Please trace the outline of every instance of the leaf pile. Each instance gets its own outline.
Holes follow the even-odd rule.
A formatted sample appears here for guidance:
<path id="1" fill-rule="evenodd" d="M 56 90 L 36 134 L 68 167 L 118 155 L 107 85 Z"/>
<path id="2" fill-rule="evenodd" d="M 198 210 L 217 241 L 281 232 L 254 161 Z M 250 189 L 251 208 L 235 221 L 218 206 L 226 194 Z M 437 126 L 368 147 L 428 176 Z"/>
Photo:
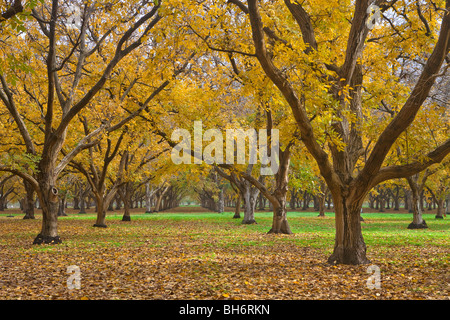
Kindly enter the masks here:
<path id="1" fill-rule="evenodd" d="M 40 226 L 40 219 L 33 221 L 1 216 L 0 221 L 0 299 L 290 299 L 449 299 L 448 245 L 428 244 L 421 246 L 390 246 L 386 244 L 369 247 L 368 256 L 381 270 L 381 289 L 369 289 L 366 284 L 370 275 L 367 271 L 367 265 L 361 266 L 329 265 L 325 263 L 331 247 L 328 234 L 301 232 L 290 235 L 268 235 L 257 230 L 261 227 L 244 226 L 231 219 L 218 221 L 189 219 L 137 219 L 127 222 L 111 219 L 106 229 L 92 227 L 91 219 L 59 219 L 59 231 L 63 238 L 63 244 L 32 246 L 32 240 Z M 75 265 L 80 268 L 81 289 L 68 289 L 67 280 L 71 274 L 67 272 L 67 266 Z M 316 242 L 326 238 L 324 248 L 298 245 L 307 236 Z"/>

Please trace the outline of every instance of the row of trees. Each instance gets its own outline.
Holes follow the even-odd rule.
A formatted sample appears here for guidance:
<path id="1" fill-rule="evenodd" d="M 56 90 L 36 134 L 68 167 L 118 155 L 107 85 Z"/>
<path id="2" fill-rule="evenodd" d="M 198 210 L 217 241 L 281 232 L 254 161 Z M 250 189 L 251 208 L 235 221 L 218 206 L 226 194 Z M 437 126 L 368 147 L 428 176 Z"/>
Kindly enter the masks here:
<path id="1" fill-rule="evenodd" d="M 223 207 L 226 192 L 233 190 L 243 207 L 243 223 L 255 223 L 254 210 L 257 200 L 263 197 L 270 202 L 274 215 L 271 233 L 290 233 L 286 206 L 299 190 L 316 196 L 321 207 L 331 196 L 336 218 L 336 240 L 330 263 L 360 264 L 368 262 L 360 222 L 361 205 L 371 195 L 380 197 L 382 184 L 402 178 L 407 179 L 414 209 L 414 226 L 424 226 L 420 211 L 420 195 L 433 175 L 448 179 L 448 164 L 444 159 L 450 151 L 449 128 L 449 78 L 447 74 L 450 45 L 450 1 L 303 1 L 218 1 L 137 0 L 122 2 L 42 0 L 6 2 L 2 8 L 0 66 L 0 130 L 2 134 L 0 170 L 21 179 L 27 195 L 27 207 L 32 207 L 32 193 L 36 194 L 42 209 L 42 228 L 33 243 L 58 243 L 57 218 L 66 187 L 80 176 L 95 200 L 97 211 L 96 227 L 104 227 L 107 208 L 120 196 L 126 212 L 133 194 L 144 188 L 147 199 L 157 195 L 156 207 L 176 205 L 187 192 L 194 190 L 204 205 L 219 210 Z M 277 171 L 272 175 L 261 175 L 261 169 L 268 169 L 266 164 L 241 164 L 236 156 L 225 163 L 174 164 L 169 154 L 179 141 L 171 135 L 177 127 L 190 131 L 195 140 L 213 140 L 193 131 L 193 122 L 200 119 L 204 129 L 216 128 L 221 132 L 229 128 L 265 129 L 270 142 L 276 141 L 274 128 L 279 130 L 280 146 L 268 152 L 278 160 Z M 223 152 L 216 140 L 205 148 L 185 146 L 196 163 L 207 149 L 214 160 Z M 211 181 L 217 185 L 219 203 L 211 202 L 208 185 Z M 438 202 L 440 187 L 430 187 Z"/>
<path id="2" fill-rule="evenodd" d="M 190 188 L 187 176 L 180 176 L 169 181 L 165 181 L 158 185 L 151 184 L 145 176 L 139 176 L 139 182 L 122 184 L 115 196 L 109 204 L 106 211 L 122 210 L 124 214 L 123 221 L 131 221 L 130 209 L 139 208 L 148 213 L 157 212 L 178 207 L 185 198 L 190 203 L 198 203 L 203 207 L 218 213 L 226 211 L 226 207 L 234 207 L 234 218 L 241 218 L 240 212 L 243 207 L 241 200 L 242 195 L 238 188 L 213 171 L 203 179 L 200 173 L 199 180 Z M 374 212 L 383 212 L 390 209 L 396 211 L 403 209 L 420 216 L 424 212 L 434 210 L 437 219 L 443 219 L 449 209 L 450 193 L 446 168 L 442 168 L 438 173 L 443 176 L 433 178 L 425 172 L 421 178 L 419 189 L 419 204 L 416 208 L 413 204 L 413 189 L 409 185 L 407 179 L 397 180 L 377 186 L 369 192 L 365 202 L 367 210 Z M 319 212 L 319 216 L 325 216 L 325 211 L 333 212 L 334 208 L 332 198 L 324 184 L 320 183 L 320 176 L 305 176 L 303 181 L 291 177 L 288 193 L 286 199 L 290 210 L 306 210 L 311 208 Z M 78 179 L 75 174 L 62 177 L 59 183 L 65 185 L 59 191 L 59 210 L 58 215 L 66 215 L 65 210 L 69 205 L 83 214 L 93 206 L 97 212 L 96 198 L 89 185 L 79 173 Z M 0 211 L 7 209 L 9 202 L 18 203 L 25 214 L 24 219 L 34 219 L 34 208 L 40 208 L 39 199 L 35 197 L 34 192 L 29 195 L 25 192 L 24 184 L 17 176 L 5 174 L 0 181 Z M 273 210 L 273 204 L 260 192 L 250 210 Z M 427 228 L 426 222 L 419 226 L 410 225 L 410 227 Z"/>

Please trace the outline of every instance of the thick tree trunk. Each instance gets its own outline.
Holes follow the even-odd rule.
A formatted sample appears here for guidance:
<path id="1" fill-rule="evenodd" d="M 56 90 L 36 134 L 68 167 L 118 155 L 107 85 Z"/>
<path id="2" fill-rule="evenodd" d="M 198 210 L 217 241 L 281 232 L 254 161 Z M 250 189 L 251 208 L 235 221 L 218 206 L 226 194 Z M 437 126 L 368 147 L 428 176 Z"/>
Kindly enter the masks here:
<path id="1" fill-rule="evenodd" d="M 96 203 L 97 201 L 96 210 L 97 214 L 96 223 L 92 226 L 97 227 L 105 228 L 107 227 L 106 222 L 106 210 L 104 200 L 102 195 L 95 192 L 94 193 L 96 197 Z"/>
<path id="2" fill-rule="evenodd" d="M 271 233 L 280 234 L 278 233 L 285 234 L 292 234 L 287 218 L 287 214 L 286 203 L 285 200 L 282 205 L 274 207 L 273 221 L 272 226 L 268 233 L 271 234 Z"/>
<path id="3" fill-rule="evenodd" d="M 366 256 L 366 246 L 362 234 L 360 220 L 360 214 L 362 206 L 362 203 L 341 197 L 333 198 L 335 210 L 335 214 L 336 234 L 334 250 L 332 254 L 328 259 L 329 263 L 357 265 L 371 263 Z"/>
<path id="4" fill-rule="evenodd" d="M 39 174 L 38 182 L 40 190 L 40 202 L 42 210 L 42 224 L 41 231 L 34 240 L 33 244 L 48 244 L 52 243 L 56 244 L 62 242 L 57 231 L 57 221 L 59 205 L 58 192 L 56 185 L 56 177 L 42 170 Z"/>

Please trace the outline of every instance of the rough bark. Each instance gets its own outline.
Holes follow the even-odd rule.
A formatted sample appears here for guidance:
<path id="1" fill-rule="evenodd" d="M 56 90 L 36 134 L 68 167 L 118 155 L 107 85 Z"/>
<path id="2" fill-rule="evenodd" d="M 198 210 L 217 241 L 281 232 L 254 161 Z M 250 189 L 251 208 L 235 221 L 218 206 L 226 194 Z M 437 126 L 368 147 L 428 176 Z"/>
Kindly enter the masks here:
<path id="1" fill-rule="evenodd" d="M 57 221 L 59 205 L 58 190 L 56 187 L 56 175 L 47 172 L 52 170 L 41 170 L 38 179 L 40 193 L 39 197 L 42 210 L 42 222 L 41 231 L 34 240 L 32 244 L 57 244 L 62 242 L 62 241 L 57 232 Z"/>
<path id="2" fill-rule="evenodd" d="M 366 256 L 366 247 L 361 230 L 360 219 L 360 215 L 362 204 L 352 199 L 346 199 L 342 197 L 334 202 L 335 209 L 336 229 L 335 245 L 332 255 L 328 258 L 328 262 L 332 264 L 344 264 L 357 265 L 370 263 L 370 260 Z"/>

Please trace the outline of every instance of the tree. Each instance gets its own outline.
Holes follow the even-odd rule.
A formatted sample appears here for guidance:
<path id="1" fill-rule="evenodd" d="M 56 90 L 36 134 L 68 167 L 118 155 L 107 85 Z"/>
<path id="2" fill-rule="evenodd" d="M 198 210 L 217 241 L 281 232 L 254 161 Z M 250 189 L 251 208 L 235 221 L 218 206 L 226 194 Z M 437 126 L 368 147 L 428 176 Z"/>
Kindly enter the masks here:
<path id="1" fill-rule="evenodd" d="M 433 16 L 431 33 L 439 35 L 435 38 L 420 38 L 421 43 L 428 43 L 419 49 L 433 48 L 427 59 L 413 89 L 406 96 L 397 113 L 379 135 L 369 153 L 363 146 L 363 126 L 365 119 L 363 115 L 363 93 L 374 89 L 368 80 L 374 85 L 379 83 L 378 71 L 389 72 L 384 66 L 395 63 L 392 48 L 392 37 L 404 38 L 417 41 L 409 28 L 404 34 L 397 28 L 398 24 L 407 23 L 390 18 L 387 14 L 395 16 L 397 1 L 386 2 L 361 0 L 348 5 L 353 11 L 346 10 L 336 1 L 326 2 L 296 2 L 285 0 L 283 6 L 267 1 L 249 0 L 247 5 L 237 0 L 229 0 L 242 12 L 230 11 L 234 18 L 243 13 L 250 23 L 254 52 L 248 52 L 254 55 L 267 76 L 280 91 L 289 105 L 300 132 L 301 140 L 315 160 L 333 198 L 336 220 L 336 234 L 334 250 L 328 261 L 332 263 L 355 264 L 369 263 L 360 223 L 360 211 L 366 194 L 379 183 L 391 179 L 411 176 L 440 161 L 450 152 L 450 139 L 429 153 L 426 161 L 413 160 L 407 164 L 383 167 L 383 162 L 397 139 L 415 119 L 429 93 L 436 78 L 447 68 L 441 68 L 450 48 L 450 1 L 446 1 L 444 10 L 428 10 Z M 384 24 L 376 31 L 377 37 L 368 39 L 373 25 L 369 19 L 369 4 L 375 4 L 384 14 Z M 320 123 L 329 123 L 326 142 L 329 152 L 320 141 Z M 410 17 L 418 17 L 417 5 L 409 4 L 403 11 Z M 375 55 L 368 54 L 374 48 L 386 53 L 385 59 L 375 63 Z M 318 104 L 311 96 L 311 92 L 325 92 L 322 103 Z M 367 160 L 359 170 L 355 170 L 358 159 L 367 151 Z M 342 32 L 338 37 L 329 33 L 330 25 Z M 412 28 L 420 29 L 423 22 L 418 18 Z M 320 23 L 324 15 L 330 17 L 326 25 Z M 338 14 L 330 14 L 335 7 L 342 11 Z M 440 28 L 433 22 L 441 18 Z M 409 52 L 407 47 L 401 47 L 401 52 Z M 295 48 L 295 43 L 299 41 L 301 35 L 302 42 Z M 410 51 L 417 50 L 416 46 L 408 48 Z M 377 68 L 367 68 L 373 63 Z M 386 77 L 395 76 L 386 72 Z M 395 35 L 387 39 L 391 32 Z M 345 32 L 348 36 L 344 41 Z"/>
<path id="2" fill-rule="evenodd" d="M 4 161 L 0 166 L 0 170 L 11 172 L 28 181 L 36 191 L 43 211 L 42 228 L 33 243 L 61 243 L 57 231 L 58 195 L 57 178 L 69 162 L 84 149 L 92 145 L 86 142 L 101 132 L 104 126 L 94 130 L 90 136 L 84 137 L 74 149 L 61 159 L 59 154 L 65 143 L 69 126 L 72 122 L 97 94 L 113 74 L 114 69 L 120 61 L 143 43 L 162 18 L 158 12 L 161 6 L 160 0 L 157 4 L 140 1 L 132 2 L 125 6 L 120 2 L 115 4 L 97 5 L 90 3 L 75 3 L 81 16 L 77 18 L 77 24 L 67 24 L 68 17 L 66 5 L 60 5 L 58 0 L 53 0 L 49 6 L 46 2 L 38 8 L 33 9 L 34 20 L 27 26 L 29 31 L 28 44 L 19 47 L 36 50 L 20 55 L 24 60 L 44 67 L 45 73 L 36 72 L 25 75 L 34 83 L 46 84 L 46 91 L 34 96 L 24 82 L 21 89 L 13 83 L 8 83 L 3 71 L 0 76 L 1 84 L 0 97 L 4 105 L 17 126 L 21 138 L 26 147 L 26 154 L 33 158 L 37 170 L 33 171 L 29 168 L 17 169 L 13 161 Z M 11 87 L 22 92 L 27 92 L 42 116 L 37 123 L 42 132 L 35 134 L 30 129 L 30 122 L 23 121 L 24 109 L 22 102 L 18 105 L 17 97 Z M 89 63 L 91 72 L 87 77 L 84 71 Z M 70 77 L 62 76 L 62 73 L 70 74 Z M 16 37 L 11 41 L 22 41 Z M 141 10 L 145 13 L 136 15 Z"/>

